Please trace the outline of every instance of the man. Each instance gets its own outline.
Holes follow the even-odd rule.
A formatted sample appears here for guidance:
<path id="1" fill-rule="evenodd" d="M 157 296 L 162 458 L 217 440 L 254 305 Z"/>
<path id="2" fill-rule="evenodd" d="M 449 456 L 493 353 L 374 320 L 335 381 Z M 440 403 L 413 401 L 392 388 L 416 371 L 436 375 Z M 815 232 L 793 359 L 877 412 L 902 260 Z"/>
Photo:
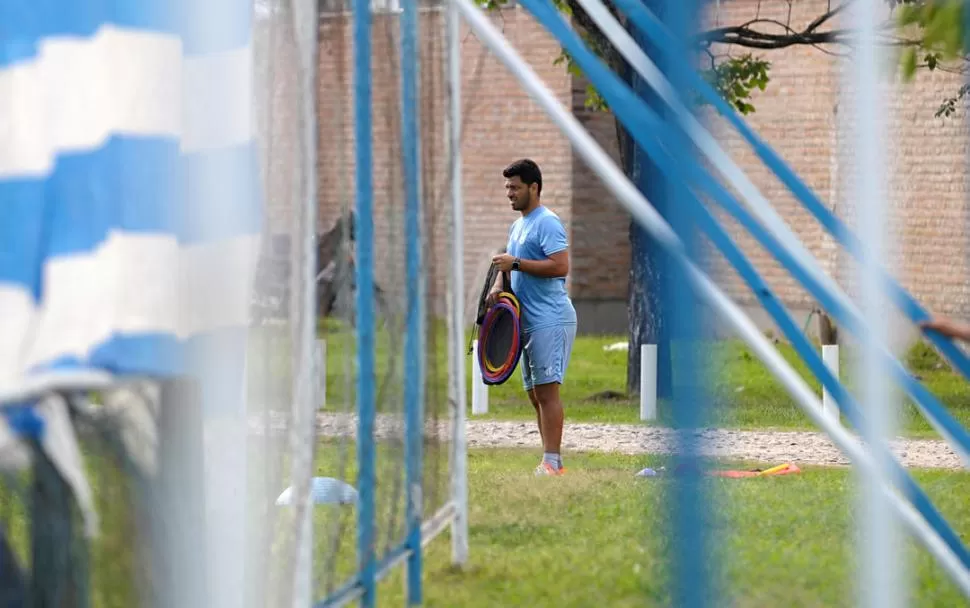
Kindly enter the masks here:
<path id="1" fill-rule="evenodd" d="M 512 290 L 520 302 L 524 349 L 520 363 L 522 370 L 524 388 L 535 409 L 544 452 L 543 458 L 536 470 L 536 475 L 561 475 L 565 472 L 560 452 L 564 418 L 559 388 L 563 382 L 576 332 L 577 322 L 576 313 L 565 287 L 565 279 L 569 270 L 568 242 L 564 226 L 556 214 L 541 204 L 542 176 L 536 162 L 522 158 L 503 170 L 507 195 L 513 209 L 522 215 L 510 227 L 506 252 L 493 257 L 492 261 L 500 271 L 489 297 L 491 303 L 502 289 L 502 273 L 510 273 Z"/>

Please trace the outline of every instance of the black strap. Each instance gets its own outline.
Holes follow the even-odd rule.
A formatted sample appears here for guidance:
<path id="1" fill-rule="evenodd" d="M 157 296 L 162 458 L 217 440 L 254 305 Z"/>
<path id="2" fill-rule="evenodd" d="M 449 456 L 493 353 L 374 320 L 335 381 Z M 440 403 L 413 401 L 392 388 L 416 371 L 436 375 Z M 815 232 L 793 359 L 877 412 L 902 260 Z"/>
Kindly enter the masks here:
<path id="1" fill-rule="evenodd" d="M 477 311 L 475 324 L 479 326 L 482 322 L 487 311 L 487 299 L 495 280 L 498 269 L 493 263 L 489 268 L 480 295 Z"/>
<path id="2" fill-rule="evenodd" d="M 480 327 L 488 311 L 487 302 L 488 296 L 499 272 L 497 267 L 493 262 L 490 266 L 485 278 L 480 295 L 476 315 L 475 327 Z M 512 293 L 510 272 L 502 272 L 502 289 L 507 292 Z M 468 349 L 469 354 L 473 353 L 474 332 L 470 338 Z M 498 253 L 505 253 L 504 248 Z"/>

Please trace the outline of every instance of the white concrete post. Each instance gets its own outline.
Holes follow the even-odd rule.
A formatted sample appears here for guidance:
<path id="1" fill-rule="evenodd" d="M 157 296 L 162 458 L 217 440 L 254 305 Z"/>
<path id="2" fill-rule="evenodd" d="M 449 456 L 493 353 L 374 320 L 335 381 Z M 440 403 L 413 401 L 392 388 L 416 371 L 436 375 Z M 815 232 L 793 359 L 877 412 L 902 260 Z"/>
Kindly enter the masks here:
<path id="1" fill-rule="evenodd" d="M 837 345 L 822 345 L 823 362 L 838 380 L 840 371 L 839 356 L 839 346 Z M 823 394 L 822 405 L 823 413 L 834 421 L 840 421 L 839 409 L 837 403 L 827 389 L 823 388 Z"/>
<path id="2" fill-rule="evenodd" d="M 472 369 L 473 373 L 472 392 L 472 415 L 482 415 L 488 413 L 488 386 L 484 383 L 482 374 L 478 361 L 478 340 L 473 341 L 473 352 Z"/>
<path id="3" fill-rule="evenodd" d="M 318 399 L 317 410 L 326 410 L 327 368 L 327 345 L 326 340 L 320 339 L 316 339 L 315 364 L 316 376 L 318 380 Z"/>
<path id="4" fill-rule="evenodd" d="M 642 344 L 640 350 L 640 419 L 644 421 L 655 420 L 657 415 L 657 344 Z"/>

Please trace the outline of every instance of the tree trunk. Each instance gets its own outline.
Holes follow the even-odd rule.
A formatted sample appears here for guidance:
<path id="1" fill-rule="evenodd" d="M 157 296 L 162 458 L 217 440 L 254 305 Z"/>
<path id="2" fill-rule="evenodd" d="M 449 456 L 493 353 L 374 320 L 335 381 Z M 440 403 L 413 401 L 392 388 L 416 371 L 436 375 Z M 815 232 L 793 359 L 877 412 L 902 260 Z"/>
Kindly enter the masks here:
<path id="1" fill-rule="evenodd" d="M 817 316 L 818 324 L 818 333 L 820 341 L 822 345 L 838 345 L 838 330 L 837 326 L 830 316 L 821 308 L 817 308 L 815 312 Z"/>
<path id="2" fill-rule="evenodd" d="M 630 231 L 631 257 L 628 294 L 629 328 L 629 343 L 627 377 L 627 393 L 633 395 L 640 393 L 640 348 L 642 344 L 657 344 L 657 398 L 669 398 L 672 392 L 670 340 L 666 312 L 663 308 L 663 295 L 667 281 L 661 247 L 639 225 L 631 220 Z M 667 195 L 664 176 L 618 122 L 617 129 L 623 171 L 663 217 L 667 217 Z M 663 103 L 632 69 L 625 66 L 619 70 L 623 78 L 651 108 L 663 115 Z M 658 65 L 663 66 L 658 54 L 644 37 L 634 30 L 632 34 L 635 40 Z M 645 0 L 645 4 L 659 17 L 663 17 L 663 3 L 656 0 Z"/>
<path id="3" fill-rule="evenodd" d="M 657 356 L 658 373 L 657 378 L 658 397 L 663 398 L 669 397 L 671 392 L 670 345 L 666 312 L 663 308 L 663 293 L 666 276 L 659 249 L 643 228 L 631 220 L 630 231 L 631 259 L 628 296 L 629 322 L 629 344 L 627 378 L 627 391 L 631 394 L 640 394 L 640 348 L 642 344 L 656 344 L 658 349 Z M 634 176 L 634 182 L 651 202 L 663 200 L 650 194 L 650 190 L 660 189 L 663 185 L 643 175 L 651 172 L 643 170 L 641 157 L 645 155 L 641 152 L 634 152 L 633 172 L 625 169 L 628 175 Z M 638 175 L 636 164 L 642 164 Z M 658 208 L 662 215 L 664 210 Z"/>

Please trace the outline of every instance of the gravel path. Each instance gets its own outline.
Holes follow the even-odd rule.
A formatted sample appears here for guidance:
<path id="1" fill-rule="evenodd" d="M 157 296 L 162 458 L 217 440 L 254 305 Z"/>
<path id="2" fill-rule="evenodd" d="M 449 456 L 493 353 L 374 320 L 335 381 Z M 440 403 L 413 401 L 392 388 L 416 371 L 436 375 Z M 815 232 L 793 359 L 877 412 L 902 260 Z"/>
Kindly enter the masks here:
<path id="1" fill-rule="evenodd" d="M 849 461 L 825 434 L 816 432 L 782 431 L 750 431 L 711 429 L 700 432 L 702 452 L 709 456 L 760 461 L 775 464 L 788 462 L 800 464 L 833 465 L 849 465 Z M 674 434 L 668 429 L 621 425 L 578 423 L 565 426 L 563 441 L 563 451 L 613 452 L 627 454 L 669 454 Z M 539 441 L 535 425 L 527 423 L 474 421 L 468 424 L 469 445 L 475 447 L 537 446 Z M 905 467 L 946 468 L 960 468 L 961 464 L 955 453 L 941 440 L 900 439 L 893 442 L 893 451 Z"/>
<path id="2" fill-rule="evenodd" d="M 800 464 L 833 465 L 849 465 L 848 461 L 824 433 L 795 431 L 748 431 L 712 429 L 701 432 L 703 451 L 710 456 L 758 461 L 775 464 L 790 462 Z M 668 429 L 619 424 L 567 423 L 564 430 L 563 452 L 609 452 L 627 454 L 669 454 L 673 433 Z M 534 422 L 469 420 L 466 427 L 469 447 L 539 447 L 539 436 Z M 905 467 L 958 469 L 961 465 L 958 456 L 940 439 L 898 439 L 893 442 L 893 451 Z M 329 436 L 354 434 L 356 427 L 355 417 L 330 414 L 318 414 L 318 434 Z M 377 420 L 377 436 L 400 435 L 401 421 L 398 417 L 382 416 Z M 446 428 L 441 428 L 442 435 L 447 435 Z"/>

